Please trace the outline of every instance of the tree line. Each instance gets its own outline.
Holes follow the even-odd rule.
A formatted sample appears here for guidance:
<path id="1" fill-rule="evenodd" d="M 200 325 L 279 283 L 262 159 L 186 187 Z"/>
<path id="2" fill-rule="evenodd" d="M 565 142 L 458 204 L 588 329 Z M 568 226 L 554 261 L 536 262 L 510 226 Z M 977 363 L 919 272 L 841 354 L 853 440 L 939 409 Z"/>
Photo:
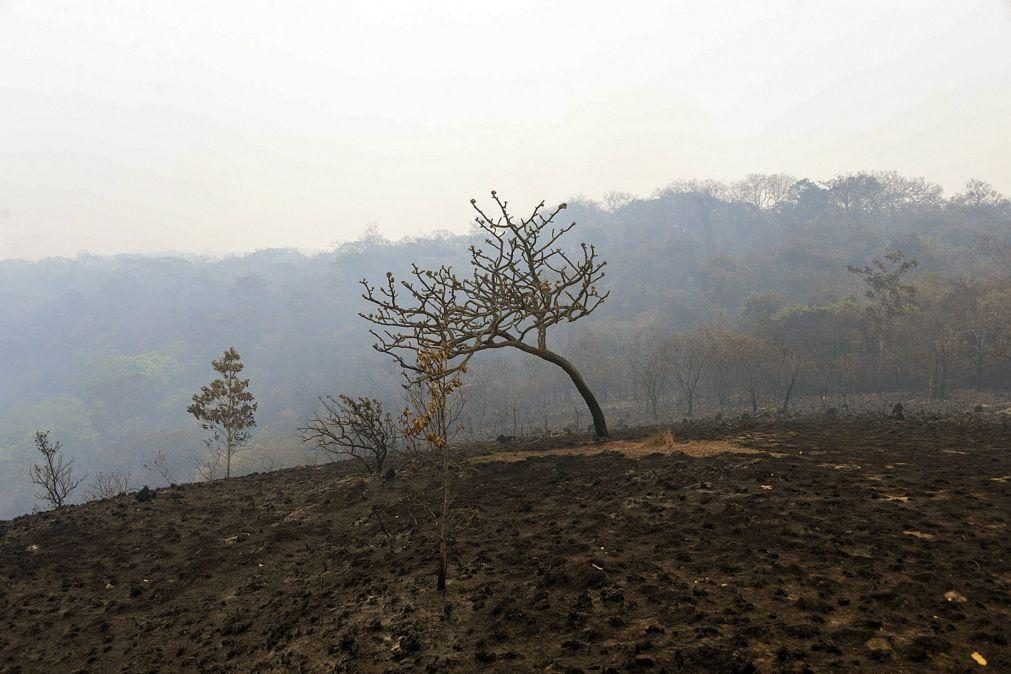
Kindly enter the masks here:
<path id="1" fill-rule="evenodd" d="M 1005 197 L 981 181 L 972 181 L 949 198 L 928 181 L 887 172 L 861 172 L 821 181 L 755 174 L 736 182 L 676 181 L 647 197 L 613 194 L 602 200 L 570 199 L 564 216 L 579 223 L 579 238 L 607 252 L 607 300 L 577 330 L 564 319 L 553 327 L 548 346 L 576 370 L 612 424 L 620 423 L 626 401 L 637 405 L 639 418 L 652 416 L 650 400 L 659 396 L 658 418 L 738 409 L 782 407 L 792 362 L 800 362 L 789 405 L 814 394 L 836 407 L 855 393 L 902 390 L 940 400 L 956 389 L 1006 390 L 1011 377 L 1006 352 L 1008 280 L 1011 276 L 1011 210 Z M 396 365 L 369 349 L 372 340 L 357 316 L 370 306 L 349 289 L 381 268 L 409 279 L 412 267 L 468 269 L 471 244 L 480 247 L 486 235 L 475 222 L 471 232 L 392 242 L 372 233 L 323 255 L 272 250 L 226 259 L 118 257 L 0 263 L 0 451 L 0 512 L 11 514 L 28 509 L 32 494 L 18 483 L 34 461 L 33 432 L 46 427 L 72 445 L 79 466 L 89 474 L 124 474 L 159 465 L 176 479 L 192 479 L 201 469 L 191 461 L 204 438 L 184 410 L 193 392 L 205 382 L 206 365 L 222 345 L 236 344 L 255 376 L 258 432 L 227 472 L 307 460 L 294 433 L 328 395 L 381 401 L 392 411 L 404 405 Z M 473 362 L 454 402 L 465 421 L 460 437 L 477 438 L 571 427 L 583 431 L 594 419 L 564 367 L 541 368 L 517 347 L 487 349 Z M 687 340 L 702 329 L 731 346 L 710 349 L 690 400 L 671 365 L 660 382 L 639 381 L 645 359 L 668 363 L 674 356 L 649 353 L 665 340 Z M 884 318 L 857 269 L 872 268 L 896 250 L 917 264 L 904 273 L 902 284 L 916 288 L 911 304 Z M 785 381 L 767 391 L 748 386 L 749 372 L 760 371 L 739 362 L 721 365 L 718 351 L 755 354 L 767 381 Z"/>
<path id="2" fill-rule="evenodd" d="M 601 284 L 606 266 L 593 244 L 570 242 L 566 236 L 576 225 L 557 222 L 567 203 L 547 210 L 543 201 L 526 216 L 516 216 L 493 190 L 494 211 L 488 213 L 472 199 L 482 243 L 469 245 L 469 263 L 461 273 L 448 263 L 429 268 L 413 262 L 406 280 L 388 271 L 382 283 L 361 280 L 367 310 L 357 314 L 372 325 L 373 350 L 390 358 L 400 374 L 407 404 L 397 424 L 378 399 L 348 395 L 318 397 L 324 411 L 299 428 L 300 439 L 333 456 L 358 460 L 370 475 L 379 475 L 392 448 L 411 453 L 412 503 L 429 516 L 438 544 L 438 589 L 445 592 L 454 511 L 451 506 L 459 468 L 449 447 L 452 435 L 463 422 L 464 405 L 455 406 L 473 358 L 485 352 L 515 351 L 559 367 L 581 398 L 598 440 L 609 436 L 604 410 L 582 371 L 554 345 L 562 327 L 590 317 L 611 295 Z M 912 282 L 918 262 L 895 247 L 864 264 L 846 264 L 845 270 L 862 288 L 862 298 L 850 296 L 844 304 L 785 307 L 773 293 L 747 296 L 731 329 L 723 315 L 674 334 L 643 334 L 627 358 L 637 400 L 645 402 L 656 421 L 663 401 L 675 395 L 688 416 L 694 416 L 698 400 L 708 397 L 724 411 L 737 397 L 756 413 L 771 401 L 780 412 L 788 412 L 793 395 L 816 382 L 824 402 L 834 386 L 844 399 L 862 387 L 881 391 L 927 381 L 927 396 L 945 398 L 957 364 L 971 363 L 977 388 L 992 363 L 1006 365 L 1011 337 L 1007 298 L 1008 278 L 999 275 L 973 281 L 935 277 Z M 199 390 L 186 410 L 210 436 L 205 442 L 209 455 L 195 470 L 208 480 L 223 463 L 225 480 L 231 477 L 233 458 L 249 441 L 257 407 L 235 347 L 211 363 L 219 377 Z M 37 431 L 34 444 L 45 461 L 31 465 L 30 478 L 41 490 L 38 496 L 59 509 L 82 480 L 47 432 Z M 95 492 L 125 492 L 127 481 L 100 473 Z M 855 188 L 844 203 L 847 214 L 862 212 Z M 986 242 L 999 252 L 1001 243 Z"/>

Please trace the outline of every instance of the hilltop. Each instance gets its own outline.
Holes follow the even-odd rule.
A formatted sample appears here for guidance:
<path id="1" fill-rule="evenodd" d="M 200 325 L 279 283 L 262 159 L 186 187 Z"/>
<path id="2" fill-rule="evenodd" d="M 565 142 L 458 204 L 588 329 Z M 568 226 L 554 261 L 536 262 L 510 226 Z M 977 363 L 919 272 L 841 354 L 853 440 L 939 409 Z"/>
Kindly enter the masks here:
<path id="1" fill-rule="evenodd" d="M 285 672 L 378 671 L 850 671 L 887 666 L 890 671 L 963 671 L 979 668 L 971 654 L 984 656 L 992 672 L 1011 669 L 1011 552 L 1007 527 L 1011 512 L 1009 431 L 995 416 L 919 417 L 904 421 L 868 416 L 684 423 L 673 427 L 673 443 L 638 429 L 601 445 L 576 436 L 527 443 L 470 445 L 456 506 L 462 515 L 453 544 L 447 602 L 435 592 L 434 553 L 414 524 L 404 478 L 363 480 L 343 464 L 302 467 L 210 483 L 168 487 L 143 502 L 133 494 L 0 523 L 0 672 L 220 671 Z"/>

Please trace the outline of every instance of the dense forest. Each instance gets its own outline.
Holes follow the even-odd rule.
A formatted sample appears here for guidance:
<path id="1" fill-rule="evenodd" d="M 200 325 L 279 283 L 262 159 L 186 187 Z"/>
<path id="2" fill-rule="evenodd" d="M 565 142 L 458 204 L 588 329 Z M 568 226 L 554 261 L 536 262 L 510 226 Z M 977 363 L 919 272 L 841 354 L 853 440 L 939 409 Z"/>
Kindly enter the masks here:
<path id="1" fill-rule="evenodd" d="M 961 388 L 1000 393 L 1011 386 L 1011 202 L 988 185 L 975 179 L 951 197 L 931 182 L 887 172 L 864 172 L 818 182 L 781 175 L 751 175 L 735 183 L 678 180 L 647 198 L 611 193 L 601 201 L 572 198 L 564 217 L 577 223 L 571 243 L 592 242 L 606 261 L 608 300 L 576 329 L 561 332 L 556 346 L 578 365 L 612 414 L 661 422 L 696 414 L 787 411 L 801 399 L 839 408 L 858 393 L 905 392 L 918 398 L 943 400 Z M 128 472 L 135 486 L 158 479 L 143 467 L 162 451 L 177 481 L 193 479 L 194 459 L 201 451 L 200 429 L 185 411 L 191 396 L 210 375 L 208 363 L 230 345 L 241 351 L 259 408 L 251 450 L 242 456 L 244 472 L 309 460 L 294 430 L 319 408 L 319 395 L 374 395 L 396 408 L 403 396 L 394 364 L 372 350 L 359 281 L 419 265 L 462 264 L 470 244 L 482 244 L 475 231 L 389 242 L 373 232 L 324 254 L 271 249 L 229 258 L 122 256 L 0 261 L 0 518 L 28 511 L 35 501 L 28 476 L 35 430 L 50 430 L 83 472 Z M 466 379 L 462 436 L 468 438 L 585 428 L 587 417 L 565 377 L 518 354 L 494 353 L 477 358 Z"/>

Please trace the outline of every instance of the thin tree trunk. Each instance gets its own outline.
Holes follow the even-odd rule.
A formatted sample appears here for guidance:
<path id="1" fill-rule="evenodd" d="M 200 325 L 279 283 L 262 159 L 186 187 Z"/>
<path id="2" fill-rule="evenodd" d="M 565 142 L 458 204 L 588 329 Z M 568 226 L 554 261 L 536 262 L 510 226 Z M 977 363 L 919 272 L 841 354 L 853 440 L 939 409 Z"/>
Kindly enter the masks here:
<path id="1" fill-rule="evenodd" d="M 440 536 L 440 545 L 439 564 L 437 584 L 437 590 L 444 594 L 446 590 L 446 580 L 448 573 L 448 527 L 450 484 L 449 453 L 448 443 L 442 448 L 443 458 L 443 488 L 442 511 L 439 524 Z"/>
<path id="2" fill-rule="evenodd" d="M 568 375 L 584 400 L 589 410 L 593 421 L 595 436 L 599 438 L 608 438 L 608 431 L 604 415 L 601 408 L 594 395 L 579 372 L 572 363 L 554 352 L 537 348 L 521 342 L 512 342 L 510 345 L 554 364 L 563 369 Z"/>
<path id="3" fill-rule="evenodd" d="M 788 411 L 789 405 L 791 399 L 792 391 L 794 387 L 797 377 L 795 373 L 791 378 L 788 386 L 786 390 L 782 410 L 784 413 Z"/>
<path id="4" fill-rule="evenodd" d="M 982 391 L 983 370 L 983 361 L 985 353 L 985 337 L 981 336 L 976 341 L 976 353 L 974 358 L 975 372 L 974 380 L 975 384 L 975 391 Z"/>
<path id="5" fill-rule="evenodd" d="M 939 398 L 943 400 L 947 398 L 948 362 L 947 352 L 942 351 L 941 356 L 940 388 Z"/>
<path id="6" fill-rule="evenodd" d="M 883 376 L 885 357 L 885 346 L 884 325 L 882 324 L 880 328 L 878 349 L 877 380 L 877 388 L 880 395 L 883 391 Z"/>

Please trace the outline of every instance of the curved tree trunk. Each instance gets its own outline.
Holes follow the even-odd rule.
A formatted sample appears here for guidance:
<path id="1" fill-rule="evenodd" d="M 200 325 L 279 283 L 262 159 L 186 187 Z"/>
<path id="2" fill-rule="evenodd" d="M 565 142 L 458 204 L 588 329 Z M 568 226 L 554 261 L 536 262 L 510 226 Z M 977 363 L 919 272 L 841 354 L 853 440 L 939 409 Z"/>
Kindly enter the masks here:
<path id="1" fill-rule="evenodd" d="M 537 348 L 521 342 L 513 342 L 509 344 L 558 366 L 567 373 L 588 407 L 593 421 L 595 436 L 599 438 L 608 438 L 608 432 L 604 415 L 601 408 L 594 395 L 579 372 L 572 363 L 561 356 L 549 350 Z"/>

